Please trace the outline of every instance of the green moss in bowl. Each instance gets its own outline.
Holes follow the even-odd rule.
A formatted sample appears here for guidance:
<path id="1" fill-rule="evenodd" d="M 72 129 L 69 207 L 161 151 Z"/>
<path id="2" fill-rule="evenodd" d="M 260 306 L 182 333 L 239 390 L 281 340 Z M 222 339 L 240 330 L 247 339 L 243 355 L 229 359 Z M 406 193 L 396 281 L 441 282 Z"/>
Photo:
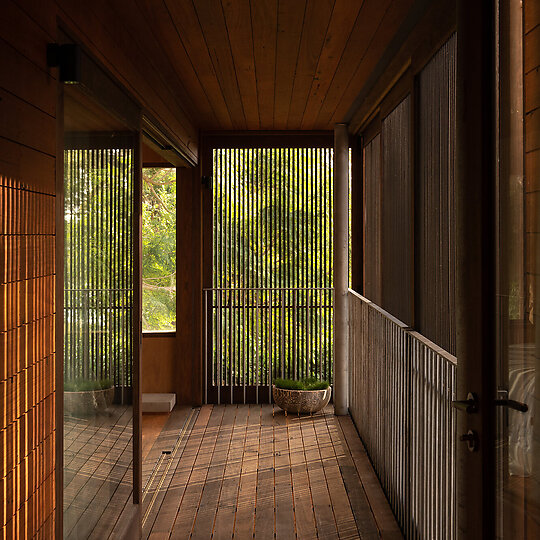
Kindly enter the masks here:
<path id="1" fill-rule="evenodd" d="M 77 378 L 72 380 L 64 382 L 64 391 L 69 392 L 77 392 L 90 391 L 103 390 L 113 387 L 112 382 L 108 379 L 92 380 L 81 378 Z"/>
<path id="2" fill-rule="evenodd" d="M 306 390 L 311 391 L 328 389 L 329 383 L 326 381 L 320 381 L 315 378 L 308 378 L 300 380 L 285 379 L 279 378 L 274 379 L 274 384 L 277 388 L 291 390 Z"/>

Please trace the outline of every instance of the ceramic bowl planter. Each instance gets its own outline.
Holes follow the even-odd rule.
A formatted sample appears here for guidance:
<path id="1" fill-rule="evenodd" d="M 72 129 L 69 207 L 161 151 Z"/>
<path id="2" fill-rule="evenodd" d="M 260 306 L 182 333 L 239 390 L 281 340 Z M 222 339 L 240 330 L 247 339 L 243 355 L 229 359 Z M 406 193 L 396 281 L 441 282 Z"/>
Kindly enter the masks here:
<path id="1" fill-rule="evenodd" d="M 80 416 L 92 415 L 98 413 L 103 412 L 110 407 L 113 401 L 115 390 L 113 386 L 109 388 L 93 390 L 79 391 L 68 391 L 64 392 L 64 412 L 69 415 Z"/>
<path id="2" fill-rule="evenodd" d="M 281 408 L 287 412 L 297 414 L 315 413 L 323 409 L 329 402 L 331 395 L 331 387 L 319 390 L 293 390 L 278 388 L 273 384 L 273 394 L 274 402 Z"/>

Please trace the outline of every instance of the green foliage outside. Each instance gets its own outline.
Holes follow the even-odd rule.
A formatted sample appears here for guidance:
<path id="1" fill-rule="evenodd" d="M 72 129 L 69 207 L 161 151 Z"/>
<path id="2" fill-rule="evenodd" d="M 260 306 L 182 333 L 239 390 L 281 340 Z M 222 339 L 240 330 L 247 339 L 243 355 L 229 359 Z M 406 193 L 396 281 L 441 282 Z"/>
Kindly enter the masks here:
<path id="1" fill-rule="evenodd" d="M 169 168 L 144 168 L 143 174 L 142 277 L 143 297 L 142 318 L 144 331 L 175 330 L 176 326 L 176 170 Z"/>
<path id="2" fill-rule="evenodd" d="M 332 259 L 333 245 L 333 186 L 332 151 L 307 148 L 296 149 L 260 149 L 252 151 L 224 149 L 214 150 L 214 264 L 213 287 L 333 287 Z"/>
<path id="3" fill-rule="evenodd" d="M 332 254 L 333 250 L 333 154 L 331 149 L 300 148 L 296 149 L 216 149 L 213 156 L 213 287 L 232 290 L 214 291 L 207 305 L 212 331 L 212 379 L 214 384 L 250 385 L 267 384 L 275 377 L 294 377 L 299 379 L 317 374 L 332 380 L 333 342 Z"/>

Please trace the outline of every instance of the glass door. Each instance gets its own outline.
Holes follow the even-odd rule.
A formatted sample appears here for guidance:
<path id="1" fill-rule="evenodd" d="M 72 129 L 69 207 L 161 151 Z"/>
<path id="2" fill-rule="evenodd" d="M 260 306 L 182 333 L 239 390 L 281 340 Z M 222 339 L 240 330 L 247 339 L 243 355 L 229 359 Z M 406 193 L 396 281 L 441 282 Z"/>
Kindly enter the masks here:
<path id="1" fill-rule="evenodd" d="M 137 163 L 137 133 L 113 116 L 75 84 L 64 86 L 64 478 L 63 525 L 64 537 L 80 539 L 110 535 L 124 507 L 133 503 L 134 481 L 134 418 L 136 330 L 135 276 L 138 270 L 135 261 L 134 199 Z"/>
<path id="2" fill-rule="evenodd" d="M 538 319 L 540 284 L 540 141 L 538 134 L 540 114 L 538 66 L 539 57 L 534 47 L 534 31 L 538 32 L 538 10 L 533 8 L 534 0 L 500 0 L 498 23 L 498 266 L 497 390 L 498 406 L 497 425 L 497 538 L 540 539 L 540 422 L 537 415 L 540 392 L 540 325 Z"/>

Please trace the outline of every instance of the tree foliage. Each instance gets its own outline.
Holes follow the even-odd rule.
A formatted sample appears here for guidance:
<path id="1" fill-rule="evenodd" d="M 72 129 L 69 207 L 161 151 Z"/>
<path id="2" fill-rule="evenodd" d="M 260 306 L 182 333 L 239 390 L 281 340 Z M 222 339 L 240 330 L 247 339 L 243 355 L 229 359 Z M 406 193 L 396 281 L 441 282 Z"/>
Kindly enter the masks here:
<path id="1" fill-rule="evenodd" d="M 143 199 L 142 270 L 143 302 L 142 317 L 144 330 L 174 330 L 176 326 L 176 170 L 169 168 L 144 168 L 143 173 Z"/>
<path id="2" fill-rule="evenodd" d="M 331 377 L 332 349 L 332 194 L 332 151 L 328 149 L 296 148 L 292 149 L 219 149 L 214 151 L 213 199 L 213 285 L 217 290 L 212 294 L 213 318 L 208 324 L 213 330 L 213 381 L 221 380 L 225 384 L 268 384 L 269 370 L 276 376 L 310 376 L 316 374 Z"/>

